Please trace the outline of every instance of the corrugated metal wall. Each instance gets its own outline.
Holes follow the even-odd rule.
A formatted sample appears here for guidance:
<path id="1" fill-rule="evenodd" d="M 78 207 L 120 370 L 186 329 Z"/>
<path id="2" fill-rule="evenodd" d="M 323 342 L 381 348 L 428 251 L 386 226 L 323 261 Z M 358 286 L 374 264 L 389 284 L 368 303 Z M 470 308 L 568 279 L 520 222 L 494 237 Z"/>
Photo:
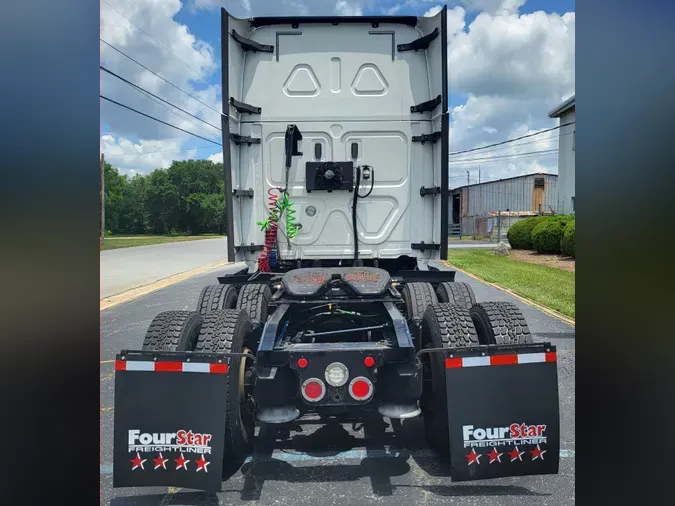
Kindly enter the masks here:
<path id="1" fill-rule="evenodd" d="M 542 211 L 549 211 L 553 209 L 557 213 L 557 175 L 531 175 L 500 181 L 488 182 L 459 189 L 461 196 L 460 217 L 483 215 L 491 212 L 504 211 L 508 209 L 512 211 L 538 211 L 538 204 L 542 204 Z M 544 178 L 544 189 L 535 189 L 535 178 Z M 452 209 L 450 209 L 451 215 L 450 220 L 452 224 Z"/>

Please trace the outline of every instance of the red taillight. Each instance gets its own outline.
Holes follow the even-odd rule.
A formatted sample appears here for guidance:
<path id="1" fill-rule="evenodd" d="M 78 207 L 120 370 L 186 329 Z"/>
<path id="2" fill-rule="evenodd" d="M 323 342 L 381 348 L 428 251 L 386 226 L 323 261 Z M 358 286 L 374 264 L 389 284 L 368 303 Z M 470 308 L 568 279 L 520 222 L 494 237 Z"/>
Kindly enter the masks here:
<path id="1" fill-rule="evenodd" d="M 303 396 L 307 401 L 312 402 L 316 402 L 320 400 L 324 397 L 326 389 L 324 383 L 320 379 L 314 378 L 310 378 L 303 383 L 301 388 L 301 392 Z"/>
<path id="2" fill-rule="evenodd" d="M 375 360 L 373 357 L 369 356 L 367 356 L 366 358 L 365 356 L 364 362 L 365 366 L 369 368 L 374 366 L 375 362 Z"/>
<path id="3" fill-rule="evenodd" d="M 363 377 L 357 377 L 350 382 L 349 389 L 350 394 L 354 399 L 359 400 L 366 400 L 372 395 L 373 391 L 373 386 L 371 382 L 367 378 Z"/>
<path id="4" fill-rule="evenodd" d="M 303 369 L 307 367 L 308 363 L 307 359 L 303 357 L 302 357 L 298 359 L 297 363 L 298 367 Z"/>

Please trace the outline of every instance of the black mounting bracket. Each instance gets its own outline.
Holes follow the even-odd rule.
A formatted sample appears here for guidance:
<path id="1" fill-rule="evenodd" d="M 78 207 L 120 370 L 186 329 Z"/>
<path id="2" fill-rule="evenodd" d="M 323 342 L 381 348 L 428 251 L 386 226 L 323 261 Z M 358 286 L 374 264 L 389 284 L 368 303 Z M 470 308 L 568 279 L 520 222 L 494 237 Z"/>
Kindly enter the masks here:
<path id="1" fill-rule="evenodd" d="M 292 156 L 301 156 L 304 154 L 298 151 L 298 143 L 303 137 L 297 126 L 293 124 L 288 124 L 285 135 L 285 167 L 290 169 L 292 158 Z"/>
<path id="2" fill-rule="evenodd" d="M 263 245 L 256 245 L 253 244 L 249 245 L 245 245 L 235 246 L 235 250 L 240 251 L 248 251 L 252 252 L 256 251 L 261 250 L 263 249 Z"/>
<path id="3" fill-rule="evenodd" d="M 411 113 L 419 112 L 420 113 L 428 111 L 433 111 L 442 101 L 442 96 L 438 95 L 437 97 L 431 100 L 412 106 L 411 107 Z"/>
<path id="4" fill-rule="evenodd" d="M 262 45 L 254 41 L 241 36 L 242 35 L 237 34 L 235 30 L 232 30 L 231 36 L 239 43 L 244 51 L 248 51 L 250 50 L 254 52 L 260 51 L 261 52 L 267 52 L 272 53 L 274 50 L 274 46 L 270 45 Z"/>
<path id="5" fill-rule="evenodd" d="M 230 133 L 230 137 L 233 142 L 237 145 L 244 144 L 248 144 L 249 147 L 253 144 L 260 144 L 262 139 L 258 138 L 253 138 L 249 136 L 245 136 L 245 137 L 235 133 Z"/>
<path id="6" fill-rule="evenodd" d="M 424 134 L 420 136 L 413 136 L 412 138 L 412 142 L 420 142 L 423 144 L 428 141 L 429 142 L 436 143 L 441 137 L 441 133 L 442 132 L 439 131 L 435 132 L 431 133 L 433 134 Z"/>
<path id="7" fill-rule="evenodd" d="M 247 196 L 251 199 L 252 199 L 254 194 L 254 190 L 253 189 L 243 190 L 238 189 L 234 189 L 233 192 L 233 196 L 238 197 L 243 197 Z"/>
<path id="8" fill-rule="evenodd" d="M 420 194 L 423 198 L 426 195 L 436 195 L 441 193 L 441 188 L 438 186 L 429 188 L 421 187 L 420 190 Z"/>
<path id="9" fill-rule="evenodd" d="M 262 110 L 261 107 L 253 106 L 236 100 L 232 97 L 230 97 L 230 104 L 240 113 L 256 114 L 260 114 Z"/>
<path id="10" fill-rule="evenodd" d="M 422 250 L 420 251 L 429 250 L 439 250 L 440 248 L 440 244 L 436 244 L 432 243 L 428 244 L 423 241 L 420 243 L 413 243 L 411 244 L 411 248 L 415 250 Z"/>
<path id="11" fill-rule="evenodd" d="M 409 43 L 396 45 L 399 52 L 411 50 L 417 51 L 421 49 L 426 50 L 429 46 L 432 41 L 437 38 L 440 32 L 438 28 L 435 28 L 434 31 L 427 35 L 413 41 Z"/>

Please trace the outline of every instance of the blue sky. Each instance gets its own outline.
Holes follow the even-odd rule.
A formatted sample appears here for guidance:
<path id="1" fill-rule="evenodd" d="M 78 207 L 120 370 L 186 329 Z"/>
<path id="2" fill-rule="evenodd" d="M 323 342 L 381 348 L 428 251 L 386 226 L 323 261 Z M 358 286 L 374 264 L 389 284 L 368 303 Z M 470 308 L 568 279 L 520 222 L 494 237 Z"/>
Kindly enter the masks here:
<path id="1" fill-rule="evenodd" d="M 548 111 L 574 92 L 574 2 L 567 0 L 462 0 L 448 3 L 448 27 L 457 34 L 449 38 L 451 126 L 451 152 L 500 141 L 553 126 L 555 122 L 547 117 Z M 103 43 L 101 47 L 102 65 L 213 124 L 220 124 L 214 109 L 220 110 L 220 6 L 225 5 L 234 16 L 284 15 L 377 14 L 421 15 L 443 4 L 432 0 L 187 0 L 104 0 L 101 4 L 101 37 L 200 100 L 196 101 L 159 80 Z M 219 159 L 221 148 L 206 141 L 185 135 L 102 100 L 101 144 L 107 160 L 126 174 L 145 173 L 170 164 L 172 159 L 191 157 Z M 542 135 L 541 140 L 524 146 L 481 152 L 482 179 L 505 177 L 538 171 L 556 173 L 558 154 L 549 152 L 539 157 L 534 151 L 549 151 L 557 148 L 557 138 Z M 102 94 L 218 142 L 220 133 L 196 120 L 181 118 L 111 76 L 101 75 Z M 467 157 L 460 157 L 451 164 L 451 174 L 477 174 L 477 166 Z M 155 42 L 143 30 L 160 42 Z"/>

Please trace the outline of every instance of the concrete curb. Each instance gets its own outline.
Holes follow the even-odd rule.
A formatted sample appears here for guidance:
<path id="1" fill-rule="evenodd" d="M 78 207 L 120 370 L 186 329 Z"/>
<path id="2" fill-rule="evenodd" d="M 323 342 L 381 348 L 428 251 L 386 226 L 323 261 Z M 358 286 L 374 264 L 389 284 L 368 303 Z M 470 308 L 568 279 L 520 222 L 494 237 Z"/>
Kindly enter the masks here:
<path id="1" fill-rule="evenodd" d="M 134 288 L 118 294 L 104 298 L 100 300 L 100 312 L 109 308 L 135 299 L 139 297 L 188 279 L 196 275 L 202 274 L 214 269 L 233 264 L 225 259 L 215 263 L 203 266 L 159 280 L 150 284 Z"/>
<path id="2" fill-rule="evenodd" d="M 535 302 L 528 298 L 500 285 L 489 282 L 473 274 L 459 268 L 451 264 L 447 261 L 441 259 L 440 263 L 466 275 L 480 282 L 488 285 L 512 296 L 524 303 L 529 305 L 571 326 L 575 327 L 575 320 L 559 312 Z"/>

